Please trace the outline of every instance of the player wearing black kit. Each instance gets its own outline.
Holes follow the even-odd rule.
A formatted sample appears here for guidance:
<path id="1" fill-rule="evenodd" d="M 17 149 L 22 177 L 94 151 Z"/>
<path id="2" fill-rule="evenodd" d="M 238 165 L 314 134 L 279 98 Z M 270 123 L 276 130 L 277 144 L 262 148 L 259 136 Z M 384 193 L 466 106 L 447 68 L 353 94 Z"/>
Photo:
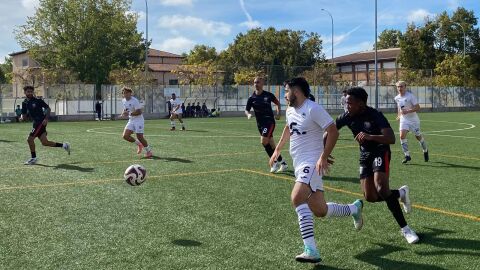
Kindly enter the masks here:
<path id="1" fill-rule="evenodd" d="M 35 150 L 35 145 L 34 141 L 38 136 L 43 146 L 57 147 L 61 147 L 65 150 L 70 154 L 70 145 L 67 143 L 59 143 L 53 142 L 48 140 L 47 135 L 46 127 L 48 123 L 48 119 L 50 114 L 50 107 L 41 99 L 35 97 L 33 93 L 34 93 L 34 86 L 25 86 L 24 91 L 26 98 L 22 103 L 22 114 L 20 118 L 21 122 L 27 119 L 27 115 L 32 119 L 33 123 L 33 128 L 29 135 L 27 140 L 31 153 L 31 158 L 24 163 L 27 165 L 33 165 L 38 161 Z"/>
<path id="2" fill-rule="evenodd" d="M 347 91 L 346 101 L 347 111 L 341 115 L 336 120 L 336 125 L 338 130 L 347 125 L 360 145 L 360 176 L 361 184 L 365 199 L 370 202 L 376 202 L 385 201 L 388 207 L 401 229 L 402 234 L 410 244 L 418 242 L 419 239 L 415 232 L 408 226 L 401 209 L 398 199 L 402 202 L 404 210 L 408 214 L 411 210 L 411 203 L 409 197 L 409 190 L 408 186 L 402 186 L 400 189 L 390 190 L 389 185 L 389 165 L 391 154 L 389 145 L 395 143 L 395 135 L 388 121 L 382 113 L 366 105 L 368 97 L 368 95 L 364 89 L 359 87 L 353 87 Z"/>
<path id="3" fill-rule="evenodd" d="M 280 120 L 280 103 L 276 97 L 272 93 L 263 90 L 264 80 L 262 77 L 255 77 L 254 81 L 255 91 L 249 98 L 246 106 L 245 113 L 248 119 L 252 118 L 249 110 L 254 109 L 258 129 L 261 136 L 261 142 L 269 157 L 271 157 L 276 146 L 273 137 L 273 133 L 275 129 L 275 119 Z M 270 173 L 287 171 L 288 166 L 280 155 L 271 168 Z M 275 117 L 271 105 L 273 102 L 276 106 L 276 114 Z"/>

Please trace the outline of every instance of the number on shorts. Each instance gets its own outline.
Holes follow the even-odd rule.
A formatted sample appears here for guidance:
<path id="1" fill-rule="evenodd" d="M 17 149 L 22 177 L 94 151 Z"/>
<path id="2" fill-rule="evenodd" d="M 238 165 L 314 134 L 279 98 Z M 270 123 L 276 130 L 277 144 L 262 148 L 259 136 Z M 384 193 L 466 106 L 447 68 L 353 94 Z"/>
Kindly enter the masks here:
<path id="1" fill-rule="evenodd" d="M 267 127 L 266 129 L 265 127 L 262 132 L 264 134 L 266 134 L 268 131 Z"/>
<path id="2" fill-rule="evenodd" d="M 376 167 L 380 167 L 381 166 L 383 162 L 381 157 L 378 157 L 374 159 L 374 164 Z"/>
<path id="3" fill-rule="evenodd" d="M 310 169 L 309 165 L 308 167 L 307 165 L 305 168 L 304 166 L 303 172 L 306 174 L 308 174 Z"/>

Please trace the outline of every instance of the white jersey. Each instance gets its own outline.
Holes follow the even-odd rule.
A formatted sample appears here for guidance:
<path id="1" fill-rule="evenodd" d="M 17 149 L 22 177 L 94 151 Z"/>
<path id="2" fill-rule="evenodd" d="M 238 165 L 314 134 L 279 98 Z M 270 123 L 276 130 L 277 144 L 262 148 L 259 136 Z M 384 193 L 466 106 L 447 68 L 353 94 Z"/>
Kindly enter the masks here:
<path id="1" fill-rule="evenodd" d="M 342 94 L 341 100 L 341 104 L 344 110 L 344 112 L 345 112 L 349 111 L 347 109 L 346 96 L 343 96 Z"/>
<path id="2" fill-rule="evenodd" d="M 325 129 L 334 122 L 332 118 L 325 110 L 322 106 L 312 101 L 307 99 L 300 108 L 289 107 L 286 112 L 287 123 L 290 131 L 290 154 L 293 160 L 293 164 L 295 168 L 304 163 L 315 164 L 318 160 L 324 149 L 323 142 L 323 134 Z"/>
<path id="3" fill-rule="evenodd" d="M 403 109 L 405 110 L 409 110 L 414 108 L 414 106 L 418 104 L 416 97 L 411 93 L 409 92 L 404 92 L 406 93 L 402 96 L 399 94 L 394 98 L 396 103 L 399 110 Z M 401 121 L 408 121 L 419 122 L 419 120 L 418 116 L 416 112 L 412 112 L 414 113 L 410 113 L 403 115 L 401 115 L 400 120 Z"/>
<path id="4" fill-rule="evenodd" d="M 141 109 L 142 109 L 143 106 L 142 105 L 138 100 L 138 99 L 132 96 L 128 102 L 124 97 L 122 100 L 123 105 L 125 110 L 127 110 L 129 114 L 129 121 L 145 120 L 144 119 L 143 114 L 137 115 L 138 116 L 133 116 L 130 114 L 136 110 Z"/>
<path id="5" fill-rule="evenodd" d="M 183 113 L 182 107 L 181 106 L 183 102 L 178 98 L 174 99 L 176 100 L 170 99 L 170 101 L 172 108 L 172 112 L 175 113 L 179 114 Z M 175 108 L 179 105 L 180 105 L 178 109 L 176 111 Z"/>

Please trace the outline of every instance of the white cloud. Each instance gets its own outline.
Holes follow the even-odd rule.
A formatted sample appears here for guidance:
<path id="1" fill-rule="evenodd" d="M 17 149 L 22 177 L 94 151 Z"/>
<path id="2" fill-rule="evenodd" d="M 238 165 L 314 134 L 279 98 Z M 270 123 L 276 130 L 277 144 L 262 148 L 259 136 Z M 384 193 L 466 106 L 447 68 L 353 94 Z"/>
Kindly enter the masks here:
<path id="1" fill-rule="evenodd" d="M 35 9 L 38 5 L 39 4 L 39 0 L 21 0 L 21 2 L 22 6 L 30 12 L 36 11 L 35 10 Z"/>
<path id="2" fill-rule="evenodd" d="M 255 20 L 256 21 L 246 21 L 239 24 L 241 26 L 248 27 L 246 28 L 251 29 L 261 27 L 261 23 L 260 22 Z"/>
<path id="3" fill-rule="evenodd" d="M 409 22 L 422 22 L 424 21 L 426 17 L 433 17 L 434 15 L 435 14 L 431 13 L 424 9 L 419 9 L 411 11 L 408 15 L 407 18 Z"/>
<path id="4" fill-rule="evenodd" d="M 192 7 L 193 5 L 193 0 L 161 0 L 160 3 L 165 6 L 187 6 Z"/>
<path id="5" fill-rule="evenodd" d="M 178 36 L 178 37 L 171 38 L 163 41 L 162 43 L 158 44 L 154 44 L 150 47 L 157 49 L 162 50 L 173 53 L 180 54 L 186 52 L 187 52 L 193 48 L 196 44 L 196 42 L 187 38 L 182 36 Z"/>
<path id="6" fill-rule="evenodd" d="M 240 0 L 240 5 L 242 9 L 242 10 L 247 18 L 247 21 L 241 23 L 240 26 L 245 26 L 250 29 L 260 27 L 261 25 L 262 24 L 258 21 L 253 19 L 249 12 L 247 11 L 244 0 Z"/>
<path id="7" fill-rule="evenodd" d="M 349 32 L 338 35 L 334 35 L 334 41 L 333 39 L 334 45 L 338 45 L 345 41 L 346 40 L 356 31 L 362 26 L 360 25 L 357 26 L 351 30 Z M 325 45 L 333 43 L 331 41 L 331 35 L 324 38 L 323 41 Z"/>
<path id="8" fill-rule="evenodd" d="M 204 36 L 210 36 L 221 35 L 228 36 L 231 32 L 231 26 L 223 22 L 219 22 L 206 20 L 196 17 L 188 16 L 173 15 L 171 16 L 164 16 L 159 18 L 158 23 L 159 27 L 169 29 L 174 33 L 180 33 L 184 31 L 194 31 L 200 33 Z"/>

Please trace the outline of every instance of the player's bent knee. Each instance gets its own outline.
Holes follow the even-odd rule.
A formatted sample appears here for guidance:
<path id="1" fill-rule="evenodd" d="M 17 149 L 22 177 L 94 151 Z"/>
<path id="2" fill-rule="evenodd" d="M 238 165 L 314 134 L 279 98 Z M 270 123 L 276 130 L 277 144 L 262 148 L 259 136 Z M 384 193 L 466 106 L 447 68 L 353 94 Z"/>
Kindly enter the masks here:
<path id="1" fill-rule="evenodd" d="M 311 209 L 313 213 L 316 217 L 322 218 L 326 216 L 327 214 L 327 210 L 326 208 L 324 209 L 321 208 L 317 209 Z"/>

